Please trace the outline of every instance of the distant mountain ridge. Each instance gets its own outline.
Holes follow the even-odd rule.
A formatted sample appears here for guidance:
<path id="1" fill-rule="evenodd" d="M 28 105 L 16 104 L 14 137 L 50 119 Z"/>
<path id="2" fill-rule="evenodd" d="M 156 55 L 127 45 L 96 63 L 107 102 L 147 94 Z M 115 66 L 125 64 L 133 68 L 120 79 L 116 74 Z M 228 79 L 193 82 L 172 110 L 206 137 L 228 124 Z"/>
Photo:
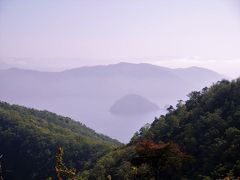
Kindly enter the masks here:
<path id="1" fill-rule="evenodd" d="M 172 69 L 143 63 L 139 64 L 124 63 L 104 65 L 77 68 L 59 72 L 44 72 L 28 70 L 16 69 L 0 70 L 0 81 L 1 87 L 0 96 L 0 100 L 6 101 L 12 103 L 23 105 L 40 109 L 46 109 L 62 115 L 69 116 L 84 123 L 95 130 L 119 139 L 123 138 L 116 134 L 120 129 L 113 123 L 115 118 L 108 114 L 111 106 L 116 101 L 127 94 L 137 94 L 148 99 L 150 101 L 154 102 L 161 108 L 168 104 L 176 104 L 177 100 L 182 99 L 186 99 L 186 94 L 191 91 L 200 89 L 224 78 L 224 76 L 210 70 L 202 68 L 193 68 Z M 104 126 L 107 123 L 111 128 Z M 160 116 L 157 112 L 155 116 Z"/>

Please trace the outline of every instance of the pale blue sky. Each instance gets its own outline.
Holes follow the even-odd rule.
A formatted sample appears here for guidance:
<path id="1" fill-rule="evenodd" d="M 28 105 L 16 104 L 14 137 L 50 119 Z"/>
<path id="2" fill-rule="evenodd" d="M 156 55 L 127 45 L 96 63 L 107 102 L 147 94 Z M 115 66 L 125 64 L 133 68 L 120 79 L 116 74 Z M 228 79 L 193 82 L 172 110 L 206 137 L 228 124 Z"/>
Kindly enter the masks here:
<path id="1" fill-rule="evenodd" d="M 42 58 L 50 58 L 45 66 L 58 66 L 56 59 L 61 58 L 67 59 L 71 57 L 79 60 L 69 61 L 60 61 L 62 66 L 71 67 L 76 65 L 79 66 L 89 64 L 114 63 L 122 60 L 132 62 L 148 61 L 158 64 L 169 59 L 180 59 L 188 57 L 197 57 L 198 61 L 211 60 L 228 59 L 233 61 L 232 70 L 236 67 L 235 61 L 239 66 L 240 52 L 240 5 L 239 0 L 0 0 L 0 58 L 6 60 L 7 57 L 27 58 L 33 58 L 36 65 L 42 65 Z M 191 65 L 190 60 L 188 65 Z M 179 63 L 170 65 L 173 66 Z"/>

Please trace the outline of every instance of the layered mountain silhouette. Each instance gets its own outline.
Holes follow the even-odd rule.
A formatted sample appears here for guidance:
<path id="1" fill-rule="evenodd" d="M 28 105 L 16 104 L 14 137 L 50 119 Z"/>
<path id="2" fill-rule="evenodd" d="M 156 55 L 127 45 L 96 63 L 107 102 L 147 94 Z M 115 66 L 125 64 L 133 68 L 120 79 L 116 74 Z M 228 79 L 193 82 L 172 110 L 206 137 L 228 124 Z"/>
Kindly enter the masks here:
<path id="1" fill-rule="evenodd" d="M 0 100 L 35 108 L 49 110 L 65 116 L 69 116 L 84 123 L 98 132 L 101 132 L 121 140 L 125 136 L 123 132 L 118 133 L 118 129 L 124 128 L 125 123 L 119 123 L 125 119 L 117 119 L 110 114 L 109 110 L 115 102 L 127 94 L 137 94 L 148 99 L 148 100 L 157 104 L 160 109 L 167 104 L 176 104 L 177 100 L 182 99 L 186 99 L 186 94 L 194 90 L 199 90 L 203 87 L 211 85 L 213 83 L 226 77 L 208 69 L 196 67 L 177 69 L 168 68 L 147 64 L 118 63 L 120 64 L 105 65 L 77 68 L 59 72 L 42 72 L 29 70 L 17 69 L 0 70 L 0 82 L 1 86 L 0 95 Z M 129 138 L 135 129 L 125 129 L 129 134 Z M 140 122 L 141 117 L 131 120 L 133 123 Z M 158 112 L 153 116 L 160 116 Z M 148 120 L 155 117 L 149 117 Z M 141 127 L 131 126 L 137 128 Z"/>

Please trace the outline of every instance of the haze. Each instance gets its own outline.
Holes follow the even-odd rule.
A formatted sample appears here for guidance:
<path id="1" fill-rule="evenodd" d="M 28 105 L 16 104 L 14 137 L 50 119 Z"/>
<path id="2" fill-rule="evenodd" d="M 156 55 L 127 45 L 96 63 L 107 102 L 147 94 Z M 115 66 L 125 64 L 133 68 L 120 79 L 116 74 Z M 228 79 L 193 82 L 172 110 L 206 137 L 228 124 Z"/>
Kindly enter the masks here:
<path id="1" fill-rule="evenodd" d="M 238 0 L 203 0 L 199 1 L 185 0 L 180 1 L 176 0 L 170 0 L 166 1 L 154 0 L 145 1 L 141 0 L 135 0 L 129 1 L 125 0 L 117 1 L 104 0 L 100 1 L 92 0 L 67 1 L 61 0 L 53 0 L 49 1 L 45 0 L 38 1 L 24 0 L 20 1 L 16 0 L 0 0 L 0 54 L 1 62 L 13 65 L 19 64 L 23 67 L 28 68 L 46 70 L 60 70 L 87 65 L 105 64 L 116 63 L 122 61 L 137 63 L 144 62 L 171 67 L 177 67 L 198 66 L 212 69 L 232 77 L 238 77 L 240 65 L 240 9 Z"/>
<path id="2" fill-rule="evenodd" d="M 213 71 L 206 69 L 196 67 L 180 69 L 173 69 L 147 64 L 120 63 L 104 66 L 97 66 L 78 68 L 73 69 L 62 72 L 41 72 L 29 70 L 14 69 L 4 70 L 0 70 L 0 81 L 1 87 L 0 96 L 0 100 L 12 103 L 49 111 L 62 115 L 70 117 L 83 123 L 96 131 L 117 139 L 123 142 L 128 142 L 134 133 L 140 129 L 144 124 L 153 122 L 154 118 L 166 113 L 165 109 L 170 105 L 175 105 L 179 99 L 186 100 L 188 93 L 194 90 L 200 90 L 204 87 L 211 85 L 213 83 L 225 78 L 225 77 Z"/>

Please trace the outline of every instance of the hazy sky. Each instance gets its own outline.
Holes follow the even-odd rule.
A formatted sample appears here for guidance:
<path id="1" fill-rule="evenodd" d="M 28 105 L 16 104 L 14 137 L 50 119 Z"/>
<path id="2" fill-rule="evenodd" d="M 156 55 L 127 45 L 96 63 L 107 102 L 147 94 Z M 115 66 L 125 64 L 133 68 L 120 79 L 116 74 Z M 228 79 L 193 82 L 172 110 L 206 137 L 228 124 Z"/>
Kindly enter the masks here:
<path id="1" fill-rule="evenodd" d="M 1 61 L 14 61 L 7 58 L 11 57 L 20 58 L 14 60 L 18 63 L 24 63 L 32 66 L 58 69 L 86 65 L 112 63 L 121 61 L 136 62 L 146 62 L 173 67 L 182 67 L 196 65 L 210 68 L 235 77 L 240 75 L 240 40 L 240 4 L 239 0 L 0 0 L 0 55 Z"/>

